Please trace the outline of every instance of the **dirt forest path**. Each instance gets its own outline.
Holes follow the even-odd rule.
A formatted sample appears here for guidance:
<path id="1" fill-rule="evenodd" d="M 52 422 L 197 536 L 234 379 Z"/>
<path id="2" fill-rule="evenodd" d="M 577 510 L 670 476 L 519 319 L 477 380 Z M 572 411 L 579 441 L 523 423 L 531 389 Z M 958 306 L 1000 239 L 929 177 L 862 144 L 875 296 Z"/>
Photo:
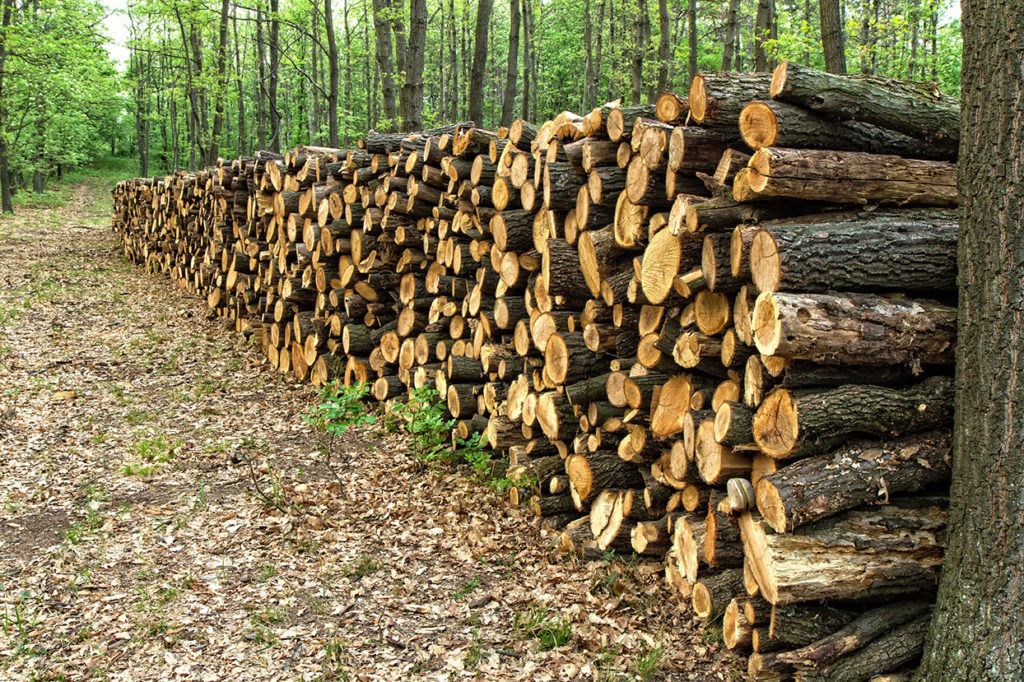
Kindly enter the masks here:
<path id="1" fill-rule="evenodd" d="M 686 616 L 666 590 L 655 563 L 604 561 L 584 565 L 550 553 L 551 541 L 524 512 L 507 508 L 490 488 L 466 480 L 464 472 L 425 470 L 404 450 L 401 438 L 369 428 L 346 437 L 337 479 L 318 457 L 318 440 L 301 419 L 316 393 L 273 372 L 243 339 L 207 319 L 202 301 L 165 281 L 133 269 L 120 257 L 110 230 L 107 189 L 95 180 L 70 187 L 67 208 L 25 209 L 0 221 L 0 680 L 285 680 L 508 679 L 541 680 L 731 679 L 738 665 Z M 270 500 L 258 495 L 247 461 L 255 462 L 255 478 Z"/>

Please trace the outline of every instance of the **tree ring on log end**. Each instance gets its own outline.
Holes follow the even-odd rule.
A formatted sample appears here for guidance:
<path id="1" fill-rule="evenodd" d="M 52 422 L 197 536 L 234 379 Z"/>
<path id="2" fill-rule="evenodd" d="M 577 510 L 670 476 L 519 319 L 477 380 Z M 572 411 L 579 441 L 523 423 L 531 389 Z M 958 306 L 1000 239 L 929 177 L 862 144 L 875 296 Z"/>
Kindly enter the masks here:
<path id="1" fill-rule="evenodd" d="M 659 304 L 671 293 L 673 281 L 679 271 L 681 252 L 680 240 L 668 230 L 661 230 L 651 240 L 643 254 L 641 284 L 644 294 L 652 304 Z"/>
<path id="2" fill-rule="evenodd" d="M 739 126 L 744 141 L 753 149 L 759 149 L 774 145 L 778 138 L 778 120 L 772 109 L 765 102 L 755 101 L 746 105 L 740 113 Z"/>
<path id="3" fill-rule="evenodd" d="M 752 241 L 749 254 L 751 277 L 760 292 L 774 292 L 779 289 L 781 280 L 781 259 L 776 241 L 770 232 L 759 230 L 755 235 Z"/>
<path id="4" fill-rule="evenodd" d="M 690 113 L 695 121 L 699 122 L 703 122 L 706 114 L 706 94 L 703 76 L 697 74 L 692 80 L 689 92 L 689 107 Z"/>
<path id="5" fill-rule="evenodd" d="M 751 324 L 755 345 L 758 351 L 765 355 L 773 355 L 781 340 L 781 324 L 779 307 L 774 295 L 770 292 L 762 292 L 756 299 L 751 319 Z"/>
<path id="6" fill-rule="evenodd" d="M 753 419 L 753 434 L 755 442 L 764 454 L 774 458 L 782 458 L 789 454 L 796 446 L 799 436 L 799 425 L 796 402 L 786 389 L 778 389 L 770 394 L 757 409 Z"/>

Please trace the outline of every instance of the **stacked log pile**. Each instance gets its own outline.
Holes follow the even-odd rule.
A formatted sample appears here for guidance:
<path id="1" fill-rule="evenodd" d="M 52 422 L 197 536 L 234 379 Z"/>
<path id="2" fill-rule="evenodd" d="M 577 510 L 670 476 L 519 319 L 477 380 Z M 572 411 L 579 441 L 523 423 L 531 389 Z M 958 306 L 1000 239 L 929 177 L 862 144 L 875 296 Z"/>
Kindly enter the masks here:
<path id="1" fill-rule="evenodd" d="M 912 668 L 920 653 L 941 560 L 948 489 L 955 327 L 957 102 L 917 86 L 874 78 L 836 77 L 784 62 L 773 74 L 701 74 L 685 97 L 665 93 L 654 105 L 605 105 L 581 117 L 568 111 L 537 127 L 519 119 L 508 130 L 487 131 L 468 123 L 414 134 L 369 134 L 355 151 L 305 147 L 283 156 L 262 153 L 195 173 L 126 181 L 115 187 L 114 224 L 129 258 L 201 294 L 228 326 L 254 337 L 272 366 L 301 380 L 369 382 L 378 401 L 399 401 L 426 384 L 437 388 L 455 420 L 453 439 L 478 433 L 508 467 L 512 503 L 526 504 L 560 533 L 560 548 L 584 553 L 635 552 L 664 560 L 666 578 L 700 618 L 721 619 L 726 646 L 750 653 L 749 672 L 756 679 L 858 679 Z"/>

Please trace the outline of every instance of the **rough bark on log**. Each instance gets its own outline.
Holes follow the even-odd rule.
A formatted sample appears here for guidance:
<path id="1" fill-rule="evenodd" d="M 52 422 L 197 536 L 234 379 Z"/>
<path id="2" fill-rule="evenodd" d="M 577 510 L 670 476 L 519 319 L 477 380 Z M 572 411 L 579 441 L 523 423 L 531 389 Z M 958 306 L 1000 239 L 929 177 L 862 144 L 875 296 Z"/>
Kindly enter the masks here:
<path id="1" fill-rule="evenodd" d="M 757 297 L 751 319 L 755 346 L 761 353 L 828 364 L 873 365 L 908 364 L 915 368 L 925 365 L 948 365 L 952 363 L 956 329 L 956 308 L 926 300 L 893 299 L 869 294 L 804 294 L 763 292 Z"/>

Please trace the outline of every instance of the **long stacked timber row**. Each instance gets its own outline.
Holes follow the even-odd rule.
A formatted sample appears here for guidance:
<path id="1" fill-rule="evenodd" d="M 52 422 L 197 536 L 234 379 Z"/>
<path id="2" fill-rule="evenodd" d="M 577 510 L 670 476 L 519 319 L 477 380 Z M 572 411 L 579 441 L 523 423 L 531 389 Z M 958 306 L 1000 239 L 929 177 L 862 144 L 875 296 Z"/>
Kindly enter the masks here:
<path id="1" fill-rule="evenodd" d="M 306 147 L 282 156 L 265 152 L 198 171 L 118 183 L 112 222 L 128 258 L 206 297 L 209 307 L 235 330 L 254 337 L 274 368 L 315 384 L 370 382 L 377 401 L 403 400 L 411 388 L 435 385 L 457 421 L 453 438 L 480 432 L 515 482 L 511 502 L 528 505 L 561 533 L 560 548 L 580 553 L 634 552 L 664 559 L 666 579 L 698 617 L 721 620 L 725 645 L 748 653 L 751 679 L 856 680 L 913 670 L 920 655 L 943 554 L 950 465 L 956 302 L 956 167 L 959 103 L 925 87 L 870 77 L 837 77 L 785 62 L 771 74 L 708 73 L 695 77 L 687 97 L 665 94 L 653 105 L 606 105 L 582 116 L 566 112 L 538 127 L 522 120 L 495 132 L 466 123 L 410 134 L 369 133 L 353 151 Z"/>

